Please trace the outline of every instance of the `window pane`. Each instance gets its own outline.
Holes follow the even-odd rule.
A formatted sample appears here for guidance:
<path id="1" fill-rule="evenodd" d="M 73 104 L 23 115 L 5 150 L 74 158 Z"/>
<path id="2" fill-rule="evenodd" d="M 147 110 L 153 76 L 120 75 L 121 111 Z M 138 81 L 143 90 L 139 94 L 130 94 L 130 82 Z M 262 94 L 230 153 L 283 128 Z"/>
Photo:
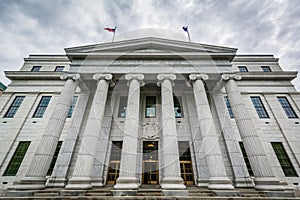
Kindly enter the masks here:
<path id="1" fill-rule="evenodd" d="M 21 164 L 23 160 L 28 148 L 30 144 L 30 141 L 21 141 L 23 142 L 19 142 L 18 146 L 13 156 L 10 161 L 10 162 L 5 171 L 3 175 L 4 176 L 14 176 L 16 175 Z"/>
<path id="2" fill-rule="evenodd" d="M 33 66 L 32 70 L 30 71 L 40 71 L 41 67 L 42 66 Z"/>
<path id="3" fill-rule="evenodd" d="M 243 156 L 248 172 L 250 176 L 254 176 L 250 163 L 250 162 L 247 155 L 246 151 L 242 142 L 239 142 L 239 143 Z"/>
<path id="4" fill-rule="evenodd" d="M 261 67 L 263 72 L 271 72 L 271 70 L 269 66 L 263 66 Z"/>
<path id="5" fill-rule="evenodd" d="M 118 113 L 118 117 L 123 118 L 127 117 L 126 116 L 126 112 L 128 97 L 126 96 L 122 96 L 120 97 L 119 108 Z"/>
<path id="6" fill-rule="evenodd" d="M 50 101 L 51 97 L 52 96 L 43 96 L 40 101 L 38 106 L 33 116 L 35 118 L 42 118 Z"/>
<path id="7" fill-rule="evenodd" d="M 227 96 L 224 97 L 224 98 L 226 105 L 230 118 L 234 118 L 234 117 L 231 107 L 229 100 Z"/>
<path id="8" fill-rule="evenodd" d="M 269 117 L 261 100 L 260 97 L 250 97 L 253 104 L 260 119 L 261 118 L 269 118 Z"/>
<path id="9" fill-rule="evenodd" d="M 271 144 L 274 150 L 283 171 L 285 175 L 285 176 L 290 177 L 298 177 L 298 176 L 284 148 L 282 143 L 280 142 L 271 142 Z"/>
<path id="10" fill-rule="evenodd" d="M 239 71 L 242 72 L 248 72 L 248 70 L 246 66 L 238 66 Z"/>
<path id="11" fill-rule="evenodd" d="M 288 118 L 298 118 L 298 117 L 288 101 L 289 100 L 285 97 L 277 97 L 278 100 L 285 112 Z"/>
<path id="12" fill-rule="evenodd" d="M 180 97 L 173 96 L 174 104 L 175 119 L 176 118 L 181 118 L 185 116 L 183 116 L 182 103 L 182 98 Z"/>
<path id="13" fill-rule="evenodd" d="M 56 72 L 60 72 L 64 70 L 64 66 L 57 66 L 55 69 Z"/>
<path id="14" fill-rule="evenodd" d="M 72 103 L 68 112 L 68 118 L 71 118 L 72 116 L 73 111 L 75 107 L 78 97 L 76 96 L 74 96 L 72 102 Z"/>
<path id="15" fill-rule="evenodd" d="M 16 96 L 13 102 L 8 110 L 4 116 L 6 118 L 13 118 L 15 115 L 20 106 L 23 101 L 25 97 L 26 96 Z"/>
<path id="16" fill-rule="evenodd" d="M 156 97 L 154 96 L 147 96 L 146 99 L 146 118 L 155 118 L 156 116 Z"/>
<path id="17" fill-rule="evenodd" d="M 52 174 L 57 158 L 62 145 L 62 141 L 59 141 L 56 147 L 56 149 L 54 154 L 49 168 L 47 174 L 49 176 Z"/>

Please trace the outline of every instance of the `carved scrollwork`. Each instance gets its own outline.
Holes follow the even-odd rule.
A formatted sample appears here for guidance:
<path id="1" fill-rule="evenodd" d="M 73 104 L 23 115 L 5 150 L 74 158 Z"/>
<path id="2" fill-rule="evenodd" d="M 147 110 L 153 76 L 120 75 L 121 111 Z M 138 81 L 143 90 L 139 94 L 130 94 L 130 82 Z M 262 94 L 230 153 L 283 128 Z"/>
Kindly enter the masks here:
<path id="1" fill-rule="evenodd" d="M 136 80 L 140 83 L 141 87 L 145 85 L 144 81 L 143 83 L 144 77 L 144 75 L 142 74 L 127 74 L 125 77 L 126 80 L 128 80 L 128 85 L 131 80 Z"/>
<path id="2" fill-rule="evenodd" d="M 176 85 L 174 84 L 174 80 L 176 80 L 176 75 L 174 74 L 158 74 L 157 77 L 158 81 L 157 85 L 160 86 L 161 86 L 161 83 L 165 80 L 170 80 L 172 84 L 172 86 Z"/>
<path id="3" fill-rule="evenodd" d="M 200 80 L 208 80 L 209 78 L 210 77 L 206 74 L 191 74 L 190 73 L 189 78 L 191 81 Z"/>
<path id="4" fill-rule="evenodd" d="M 62 80 L 71 79 L 76 80 L 80 80 L 80 74 L 76 73 L 78 74 L 64 74 L 60 76 L 61 81 Z"/>
<path id="5" fill-rule="evenodd" d="M 112 74 L 94 74 L 93 77 L 94 80 L 105 80 L 109 82 L 111 87 L 115 85 L 114 81 L 112 80 L 113 76 Z"/>
<path id="6" fill-rule="evenodd" d="M 234 80 L 241 80 L 242 78 L 240 75 L 236 74 L 222 74 L 221 78 L 223 79 L 221 80 L 227 81 L 231 79 Z"/>

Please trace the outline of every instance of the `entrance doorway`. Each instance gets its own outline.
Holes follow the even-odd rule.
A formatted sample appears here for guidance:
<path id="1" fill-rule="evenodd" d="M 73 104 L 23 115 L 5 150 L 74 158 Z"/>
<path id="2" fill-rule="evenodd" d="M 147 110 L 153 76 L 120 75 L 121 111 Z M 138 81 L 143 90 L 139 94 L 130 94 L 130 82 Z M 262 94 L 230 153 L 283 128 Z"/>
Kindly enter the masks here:
<path id="1" fill-rule="evenodd" d="M 179 141 L 179 145 L 180 161 L 181 176 L 183 180 L 185 185 L 194 185 L 194 178 L 192 164 L 190 149 L 188 141 Z"/>
<path id="2" fill-rule="evenodd" d="M 143 166 L 142 180 L 142 184 L 146 184 L 155 185 L 159 183 L 159 179 L 158 152 L 158 142 L 156 141 L 144 141 L 143 144 Z"/>

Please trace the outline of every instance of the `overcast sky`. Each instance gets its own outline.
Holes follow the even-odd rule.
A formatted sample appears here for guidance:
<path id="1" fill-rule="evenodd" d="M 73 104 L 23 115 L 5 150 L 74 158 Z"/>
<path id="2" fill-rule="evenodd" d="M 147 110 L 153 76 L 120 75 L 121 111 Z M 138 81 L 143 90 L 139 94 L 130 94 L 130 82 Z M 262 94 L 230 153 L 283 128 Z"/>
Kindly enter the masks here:
<path id="1" fill-rule="evenodd" d="M 252 53 L 257 54 L 273 54 L 280 59 L 281 67 L 285 70 L 300 70 L 300 0 L 176 0 L 98 0 L 0 0 L 0 81 L 9 85 L 9 80 L 4 77 L 4 70 L 17 70 L 22 66 L 23 58 L 31 54 L 63 54 L 66 47 L 70 47 L 105 42 L 111 40 L 111 33 L 104 31 L 103 28 L 108 26 L 112 27 L 117 26 L 119 34 L 124 35 L 129 32 L 131 36 L 148 27 L 155 31 L 159 29 L 173 40 L 177 35 L 185 39 L 181 27 L 188 24 L 193 42 L 225 46 L 238 48 L 238 54 Z M 294 82 L 300 91 L 300 77 Z M 117 35 L 116 39 L 122 38 Z"/>

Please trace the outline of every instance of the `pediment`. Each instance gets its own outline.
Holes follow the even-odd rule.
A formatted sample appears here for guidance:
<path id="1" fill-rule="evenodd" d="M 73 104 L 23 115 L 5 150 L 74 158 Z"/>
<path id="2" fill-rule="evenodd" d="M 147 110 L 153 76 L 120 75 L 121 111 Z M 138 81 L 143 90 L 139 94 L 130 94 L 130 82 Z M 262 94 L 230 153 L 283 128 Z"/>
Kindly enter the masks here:
<path id="1" fill-rule="evenodd" d="M 142 53 L 158 53 L 173 52 L 184 53 L 195 52 L 199 53 L 203 52 L 212 53 L 234 53 L 238 50 L 234 48 L 203 44 L 197 43 L 193 43 L 175 40 L 170 40 L 166 39 L 156 38 L 148 37 L 150 38 L 145 38 L 129 40 L 98 44 L 67 48 L 65 50 L 68 55 L 75 54 L 80 55 L 78 54 L 109 53 L 114 53 L 118 52 L 123 53 L 127 52 Z"/>

